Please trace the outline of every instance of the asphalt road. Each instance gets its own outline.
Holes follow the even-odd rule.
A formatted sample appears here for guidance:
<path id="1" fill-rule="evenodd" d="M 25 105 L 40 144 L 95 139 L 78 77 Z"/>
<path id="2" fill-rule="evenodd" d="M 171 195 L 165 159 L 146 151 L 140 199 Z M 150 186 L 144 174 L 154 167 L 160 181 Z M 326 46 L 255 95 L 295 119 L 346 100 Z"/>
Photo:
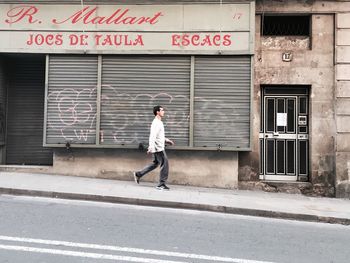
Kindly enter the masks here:
<path id="1" fill-rule="evenodd" d="M 320 263 L 325 262 L 348 263 L 350 259 L 350 230 L 349 226 L 270 219 L 185 210 L 122 205 L 103 203 L 27 197 L 0 196 L 0 262 L 22 263 L 63 262 L 154 262 L 161 263 L 184 262 L 229 262 L 252 263 L 277 262 L 315 262 Z"/>

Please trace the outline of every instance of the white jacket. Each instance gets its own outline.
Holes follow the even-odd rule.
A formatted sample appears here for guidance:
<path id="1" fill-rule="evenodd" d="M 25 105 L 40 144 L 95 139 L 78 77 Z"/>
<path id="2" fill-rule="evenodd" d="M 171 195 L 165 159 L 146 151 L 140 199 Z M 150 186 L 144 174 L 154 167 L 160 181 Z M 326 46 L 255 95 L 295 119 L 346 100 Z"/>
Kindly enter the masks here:
<path id="1" fill-rule="evenodd" d="M 149 145 L 148 150 L 152 153 L 163 151 L 164 151 L 165 147 L 165 135 L 163 122 L 156 117 L 155 117 L 152 123 L 150 132 L 149 141 Z"/>

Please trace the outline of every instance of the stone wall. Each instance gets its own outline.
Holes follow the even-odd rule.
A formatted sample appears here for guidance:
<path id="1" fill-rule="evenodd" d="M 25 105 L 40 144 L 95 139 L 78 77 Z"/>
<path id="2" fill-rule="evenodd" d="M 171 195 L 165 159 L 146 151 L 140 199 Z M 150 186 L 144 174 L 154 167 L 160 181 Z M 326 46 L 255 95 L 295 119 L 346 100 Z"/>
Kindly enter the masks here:
<path id="1" fill-rule="evenodd" d="M 335 102 L 334 97 L 335 90 L 334 79 L 334 15 L 328 12 L 340 7 L 332 3 L 321 1 L 257 1 L 256 29 L 254 105 L 253 148 L 252 153 L 240 153 L 239 170 L 240 188 L 261 188 L 265 190 L 279 191 L 300 192 L 314 195 L 329 196 L 334 196 L 335 170 L 335 141 L 336 133 L 334 113 Z M 309 184 L 298 183 L 285 184 L 274 184 L 258 181 L 258 169 L 259 159 L 258 142 L 260 119 L 260 89 L 262 85 L 310 85 L 310 130 L 309 134 L 310 142 L 310 173 Z M 312 34 L 310 38 L 296 37 L 268 37 L 260 35 L 260 23 L 262 15 L 271 14 L 288 13 L 292 14 L 301 13 L 312 15 Z M 290 62 L 282 61 L 282 52 L 291 52 L 294 59 Z"/>
<path id="2" fill-rule="evenodd" d="M 347 12 L 336 14 L 336 95 L 335 93 L 336 101 L 336 122 L 337 126 L 336 149 L 336 197 L 345 197 L 350 198 L 350 10 Z"/>

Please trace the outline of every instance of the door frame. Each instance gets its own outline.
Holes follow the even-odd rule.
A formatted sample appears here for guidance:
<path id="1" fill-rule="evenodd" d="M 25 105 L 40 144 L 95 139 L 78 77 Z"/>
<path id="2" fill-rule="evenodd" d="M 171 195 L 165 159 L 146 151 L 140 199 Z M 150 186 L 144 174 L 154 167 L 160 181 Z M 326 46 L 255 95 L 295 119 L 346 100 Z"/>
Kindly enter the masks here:
<path id="1" fill-rule="evenodd" d="M 261 86 L 260 115 L 259 148 L 259 179 L 271 181 L 307 181 L 310 176 L 310 139 L 309 135 L 310 131 L 310 107 L 309 86 L 279 85 L 273 85 L 269 86 Z M 294 117 L 295 129 L 295 133 L 287 133 L 283 132 L 282 135 L 276 132 L 276 107 L 274 113 L 274 132 L 267 132 L 266 116 L 267 98 L 272 98 L 276 99 L 281 98 L 295 98 L 295 112 Z M 295 141 L 294 146 L 294 161 L 295 173 L 292 175 L 288 175 L 286 164 L 287 164 L 287 140 L 291 140 Z M 278 174 L 276 162 L 278 158 L 276 154 L 278 150 L 277 145 L 278 138 L 284 141 L 284 149 L 285 153 L 284 162 L 284 166 L 285 172 Z M 266 141 L 270 139 L 275 141 L 273 145 L 274 149 L 273 163 L 274 167 L 274 173 L 268 173 L 266 165 L 267 161 L 266 157 L 267 153 Z M 300 142 L 304 142 L 306 142 L 304 145 L 307 155 L 305 159 L 306 170 L 306 174 L 301 173 L 302 167 L 305 167 L 301 162 Z M 306 126 L 306 132 L 300 133 L 300 116 L 306 116 L 307 123 Z M 300 98 L 306 98 L 306 114 L 301 113 L 299 102 L 300 102 Z M 267 94 L 264 91 L 271 87 L 275 91 Z M 287 105 L 285 105 L 285 112 L 287 112 Z M 276 105 L 274 102 L 274 108 Z"/>

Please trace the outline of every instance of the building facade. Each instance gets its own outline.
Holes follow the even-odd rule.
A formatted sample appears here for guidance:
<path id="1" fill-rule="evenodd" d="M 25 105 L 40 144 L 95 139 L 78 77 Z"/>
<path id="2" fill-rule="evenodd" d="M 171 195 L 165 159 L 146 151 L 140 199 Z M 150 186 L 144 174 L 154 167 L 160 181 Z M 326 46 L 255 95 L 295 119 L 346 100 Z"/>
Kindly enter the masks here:
<path id="1" fill-rule="evenodd" d="M 349 197 L 350 141 L 348 121 L 350 97 L 350 1 L 127 1 L 25 1 L 0 1 L 0 145 L 1 169 L 9 169 L 124 180 L 130 180 L 132 172 L 149 161 L 146 152 L 150 124 L 153 118 L 152 107 L 160 103 L 166 110 L 165 122 L 167 137 L 175 140 L 176 145 L 167 149 L 171 168 L 170 183 L 209 187 L 249 189 L 290 192 L 321 196 Z M 145 180 L 154 181 L 157 177 L 156 171 Z"/>
<path id="2" fill-rule="evenodd" d="M 347 109 L 349 85 L 349 13 L 350 1 L 257 1 L 256 9 L 257 17 L 256 21 L 257 25 L 255 63 L 255 106 L 260 104 L 261 110 L 257 111 L 253 130 L 257 130 L 260 125 L 259 147 L 255 138 L 255 150 L 249 153 L 245 153 L 247 160 L 244 165 L 239 166 L 244 169 L 240 174 L 245 185 L 250 185 L 252 180 L 258 180 L 255 171 L 250 174 L 248 166 L 251 156 L 255 152 L 260 159 L 260 178 L 270 179 L 270 172 L 277 174 L 285 168 L 288 172 L 288 164 L 296 165 L 298 176 L 297 183 L 292 190 L 289 185 L 278 184 L 260 181 L 261 186 L 272 190 L 282 188 L 288 191 L 295 191 L 303 193 L 313 192 L 318 195 L 349 197 L 349 128 L 348 123 L 349 113 Z M 288 133 L 288 112 L 290 105 L 283 105 L 291 103 L 296 112 L 296 142 L 297 154 L 294 159 L 289 160 L 288 149 L 292 137 Z M 275 124 L 282 121 L 280 112 L 287 112 L 287 125 L 286 129 L 276 126 L 274 130 L 270 127 L 273 123 L 266 114 L 271 115 L 268 110 L 275 111 Z M 279 159 L 279 150 L 286 151 L 285 167 Z M 298 23 L 289 24 L 292 19 Z M 276 27 L 276 23 L 285 27 Z M 309 171 L 305 178 L 304 171 Z M 294 31 L 292 37 L 289 31 Z M 283 111 L 283 107 L 289 108 Z M 262 150 L 261 144 L 265 146 Z"/>

